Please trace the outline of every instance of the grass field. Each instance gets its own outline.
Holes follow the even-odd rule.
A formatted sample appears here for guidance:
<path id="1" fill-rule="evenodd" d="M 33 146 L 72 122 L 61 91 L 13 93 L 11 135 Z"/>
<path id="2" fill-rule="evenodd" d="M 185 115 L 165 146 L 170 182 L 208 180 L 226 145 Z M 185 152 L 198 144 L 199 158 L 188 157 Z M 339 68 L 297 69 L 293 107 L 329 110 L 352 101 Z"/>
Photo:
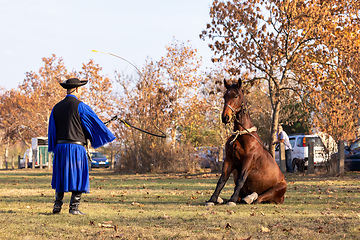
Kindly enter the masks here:
<path id="1" fill-rule="evenodd" d="M 346 173 L 345 177 L 326 177 L 322 175 L 303 175 L 298 174 L 286 175 L 288 186 L 285 203 L 281 205 L 268 204 L 228 206 L 224 205 L 209 207 L 204 206 L 205 201 L 209 199 L 220 175 L 205 173 L 195 175 L 171 174 L 119 175 L 104 169 L 93 170 L 90 175 L 91 193 L 84 194 L 79 209 L 88 214 L 84 216 L 74 216 L 68 213 L 70 193 L 65 194 L 63 210 L 59 215 L 52 215 L 54 192 L 51 188 L 51 171 L 37 169 L 32 171 L 24 170 L 0 171 L 0 239 L 170 239 L 360 239 L 360 172 Z M 231 178 L 220 196 L 227 198 L 231 196 L 234 185 Z"/>

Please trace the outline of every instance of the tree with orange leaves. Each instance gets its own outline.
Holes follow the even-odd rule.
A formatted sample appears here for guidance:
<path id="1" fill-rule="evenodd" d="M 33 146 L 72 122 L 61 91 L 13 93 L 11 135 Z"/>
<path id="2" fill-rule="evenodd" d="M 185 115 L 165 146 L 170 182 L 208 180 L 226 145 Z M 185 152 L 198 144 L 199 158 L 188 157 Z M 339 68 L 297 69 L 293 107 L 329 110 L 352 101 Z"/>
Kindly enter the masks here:
<path id="1" fill-rule="evenodd" d="M 86 78 L 90 80 L 89 89 L 84 88 L 84 95 L 81 100 L 85 102 L 98 112 L 100 117 L 106 121 L 110 115 L 115 104 L 111 95 L 112 83 L 108 78 L 104 77 L 99 74 L 101 68 L 92 61 L 83 65 L 83 70 L 79 72 L 67 72 L 62 58 L 58 58 L 54 55 L 49 58 L 43 58 L 44 66 L 39 69 L 38 73 L 34 72 L 30 72 L 26 73 L 26 77 L 19 87 L 5 92 L 0 97 L 0 109 L 1 123 L 0 128 L 3 129 L 3 142 L 12 143 L 19 141 L 23 142 L 29 146 L 31 143 L 31 137 L 47 136 L 48 119 L 52 108 L 59 101 L 66 96 L 66 92 L 60 87 L 59 83 L 60 79 L 59 76 Z"/>
<path id="2" fill-rule="evenodd" d="M 210 11 L 212 22 L 207 25 L 207 29 L 200 34 L 203 39 L 208 38 L 213 41 L 210 45 L 215 54 L 214 61 L 220 61 L 229 60 L 233 65 L 230 73 L 236 75 L 243 72 L 243 78 L 253 83 L 266 82 L 272 111 L 271 124 L 271 142 L 275 141 L 282 101 L 289 92 L 294 92 L 294 101 L 302 101 L 311 104 L 313 117 L 312 123 L 319 129 L 334 135 L 335 128 L 329 128 L 330 123 L 342 127 L 341 131 L 352 131 L 356 115 L 348 111 L 352 108 L 355 101 L 355 78 L 347 77 L 346 72 L 356 73 L 347 60 L 350 55 L 355 53 L 359 43 L 359 21 L 358 14 L 360 7 L 359 1 L 319 0 L 312 1 L 294 0 L 272 0 L 268 1 L 248 0 L 237 0 L 225 1 L 215 0 Z M 335 116 L 343 115 L 346 119 L 334 119 L 328 114 L 335 110 Z M 341 135 L 333 137 L 339 139 Z M 274 146 L 270 149 L 274 153 Z M 336 98 L 338 103 L 334 104 Z"/>
<path id="3" fill-rule="evenodd" d="M 48 119 L 51 110 L 51 106 L 55 104 L 61 97 L 61 91 L 56 80 L 56 76 L 67 73 L 61 59 L 55 63 L 56 57 L 52 56 L 51 58 L 43 58 L 44 63 L 45 66 L 40 68 L 38 73 L 32 72 L 26 73 L 26 77 L 19 87 L 5 92 L 2 96 L 0 108 L 2 119 L 2 128 L 7 129 L 7 133 L 5 133 L 4 138 L 11 142 L 20 141 L 24 142 L 28 147 L 31 143 L 31 137 L 46 136 Z"/>
<path id="4" fill-rule="evenodd" d="M 97 114 L 103 121 L 105 121 L 116 115 L 114 110 L 117 109 L 120 103 L 115 95 L 116 94 L 113 89 L 113 80 L 108 77 L 100 75 L 102 69 L 97 63 L 96 65 L 92 59 L 87 64 L 83 64 L 82 69 L 77 75 L 82 79 L 88 79 L 89 81 L 86 87 L 83 91 L 82 96 L 82 101 L 86 102 Z"/>
<path id="5" fill-rule="evenodd" d="M 193 103 L 196 92 L 191 90 L 198 88 L 201 81 L 201 77 L 199 74 L 199 69 L 202 63 L 200 59 L 197 58 L 196 54 L 196 49 L 192 48 L 192 47 L 180 42 L 175 41 L 165 48 L 168 50 L 166 56 L 162 57 L 158 64 L 159 67 L 157 72 L 158 76 L 164 79 L 163 81 L 168 87 L 170 98 L 172 99 L 170 108 L 172 112 L 172 119 L 173 125 L 171 129 L 171 137 L 173 146 L 174 146 L 179 137 L 179 128 L 184 125 L 186 120 L 185 115 L 191 108 L 190 103 Z"/>
<path id="6" fill-rule="evenodd" d="M 209 127 L 209 115 L 214 116 L 209 105 L 205 104 L 204 95 L 200 95 L 200 84 L 203 80 L 200 74 L 201 61 L 197 56 L 196 50 L 188 44 L 178 41 L 174 41 L 166 47 L 167 53 L 158 62 L 148 61 L 143 68 L 139 79 L 126 76 L 119 75 L 118 82 L 124 88 L 121 101 L 123 105 L 120 115 L 136 126 L 154 133 L 165 132 L 168 138 L 164 140 L 133 130 L 122 124 L 118 132 L 124 136 L 120 137 L 124 142 L 125 153 L 122 159 L 130 171 L 149 171 L 153 168 L 160 170 L 186 170 L 187 166 L 193 169 L 194 165 L 187 153 L 187 149 L 194 151 L 193 147 L 201 143 L 205 143 L 203 133 L 214 135 Z M 209 139 L 206 143 L 212 142 Z"/>

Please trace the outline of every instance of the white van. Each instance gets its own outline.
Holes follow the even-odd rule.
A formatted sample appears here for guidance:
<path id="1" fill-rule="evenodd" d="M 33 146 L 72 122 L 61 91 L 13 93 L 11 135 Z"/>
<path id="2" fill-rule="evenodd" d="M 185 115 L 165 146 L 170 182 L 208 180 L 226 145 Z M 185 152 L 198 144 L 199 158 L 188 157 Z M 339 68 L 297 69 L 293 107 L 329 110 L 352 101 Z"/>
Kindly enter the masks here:
<path id="1" fill-rule="evenodd" d="M 314 149 L 315 153 L 314 160 L 314 165 L 315 167 L 324 165 L 330 154 L 326 152 L 324 144 L 319 136 L 320 135 L 310 135 L 300 134 L 296 134 L 294 135 L 289 135 L 289 140 L 292 147 L 292 159 L 293 167 L 295 167 L 294 171 L 296 171 L 297 166 L 294 161 L 294 159 L 307 160 L 308 158 L 308 148 L 307 144 L 311 141 L 315 142 L 314 143 Z M 279 161 L 279 147 L 277 144 L 275 151 L 275 159 L 276 161 L 280 166 Z M 307 166 L 309 161 L 305 161 L 305 166 Z"/>
<path id="2" fill-rule="evenodd" d="M 24 154 L 22 159 L 20 160 L 20 164 L 19 168 L 25 168 L 25 164 L 27 164 L 27 168 L 31 168 L 32 164 L 32 149 L 30 148 L 31 149 L 27 149 Z"/>

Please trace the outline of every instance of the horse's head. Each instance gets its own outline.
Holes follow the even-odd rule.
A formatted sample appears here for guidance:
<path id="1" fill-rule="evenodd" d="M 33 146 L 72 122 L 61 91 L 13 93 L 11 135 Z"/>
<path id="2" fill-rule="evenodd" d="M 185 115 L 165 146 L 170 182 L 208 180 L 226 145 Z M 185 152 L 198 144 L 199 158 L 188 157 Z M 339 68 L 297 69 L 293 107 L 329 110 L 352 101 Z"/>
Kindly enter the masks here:
<path id="1" fill-rule="evenodd" d="M 224 106 L 222 116 L 222 122 L 225 124 L 230 123 L 233 117 L 244 108 L 243 107 L 245 101 L 244 96 L 242 90 L 242 81 L 240 78 L 237 83 L 232 85 L 228 84 L 226 80 L 224 78 L 224 84 L 226 88 L 226 92 L 224 96 Z"/>

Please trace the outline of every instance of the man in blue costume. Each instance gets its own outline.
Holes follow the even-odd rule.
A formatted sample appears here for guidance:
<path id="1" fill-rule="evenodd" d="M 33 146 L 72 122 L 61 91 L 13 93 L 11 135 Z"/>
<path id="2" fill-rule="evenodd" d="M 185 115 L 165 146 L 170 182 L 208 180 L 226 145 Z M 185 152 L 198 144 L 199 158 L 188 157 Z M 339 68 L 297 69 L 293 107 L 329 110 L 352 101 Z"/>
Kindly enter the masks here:
<path id="1" fill-rule="evenodd" d="M 48 134 L 48 151 L 54 153 L 52 183 L 52 188 L 56 190 L 55 197 L 55 202 L 53 210 L 53 214 L 60 213 L 63 203 L 64 192 L 72 192 L 69 208 L 69 213 L 76 215 L 83 215 L 79 208 L 82 193 L 90 191 L 88 160 L 85 145 L 89 139 L 93 148 L 97 148 L 114 140 L 114 136 L 89 106 L 79 100 L 81 93 L 81 87 L 87 83 L 85 80 L 81 81 L 77 78 L 71 78 L 59 84 L 67 90 L 67 96 L 63 100 L 56 104 L 52 110 L 49 121 Z"/>

